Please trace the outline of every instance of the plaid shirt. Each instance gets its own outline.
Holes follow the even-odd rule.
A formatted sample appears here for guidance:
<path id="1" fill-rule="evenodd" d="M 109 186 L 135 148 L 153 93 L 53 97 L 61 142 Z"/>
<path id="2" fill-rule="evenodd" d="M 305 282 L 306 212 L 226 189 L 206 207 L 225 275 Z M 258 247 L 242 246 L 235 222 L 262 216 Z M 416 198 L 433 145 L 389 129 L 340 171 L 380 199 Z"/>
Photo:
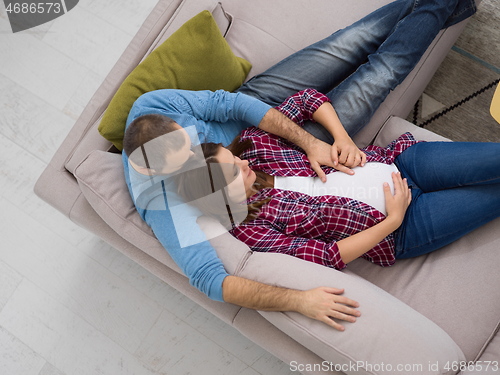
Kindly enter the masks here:
<path id="1" fill-rule="evenodd" d="M 338 269 L 346 267 L 340 256 L 337 241 L 362 231 L 384 220 L 384 214 L 367 204 L 350 198 L 335 196 L 319 196 L 313 197 L 302 193 L 271 188 L 265 188 L 248 199 L 248 204 L 270 198 L 269 202 L 262 206 L 258 216 L 249 222 L 240 224 L 232 229 L 231 233 L 255 251 L 285 253 L 302 259 Z M 252 147 L 241 155 L 242 159 L 248 160 L 252 169 L 261 171 L 274 176 L 317 176 L 311 167 L 306 155 L 299 147 L 277 136 L 265 132 L 254 126 L 243 131 L 241 140 L 252 139 Z M 283 104 L 276 108 L 300 125 L 306 120 L 311 120 L 313 112 L 329 99 L 315 90 L 307 89 L 289 98 Z M 397 156 L 409 147 L 417 142 L 410 133 L 405 133 L 386 147 L 369 146 L 363 150 L 367 156 L 367 162 L 379 162 L 391 165 Z M 394 236 L 390 234 L 376 246 L 361 257 L 382 266 L 394 265 Z M 335 169 L 328 167 L 322 167 L 326 174 L 335 173 Z"/>

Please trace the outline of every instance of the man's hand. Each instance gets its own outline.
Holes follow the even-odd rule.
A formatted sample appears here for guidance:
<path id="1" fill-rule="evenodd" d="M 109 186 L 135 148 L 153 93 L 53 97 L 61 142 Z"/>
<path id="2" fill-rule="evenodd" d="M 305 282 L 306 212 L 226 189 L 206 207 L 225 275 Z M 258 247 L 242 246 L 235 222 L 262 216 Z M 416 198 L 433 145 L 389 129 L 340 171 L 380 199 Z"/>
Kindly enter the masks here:
<path id="1" fill-rule="evenodd" d="M 354 323 L 361 314 L 358 310 L 353 309 L 359 307 L 359 303 L 346 297 L 340 296 L 345 291 L 342 289 L 323 287 L 308 290 L 303 292 L 304 296 L 299 312 L 308 317 L 321 321 L 334 328 L 343 332 L 346 328 L 332 319 L 336 319 Z"/>
<path id="2" fill-rule="evenodd" d="M 366 162 L 366 155 L 361 151 L 357 147 L 343 128 L 334 111 L 333 107 L 328 103 L 324 103 L 314 114 L 315 120 L 324 125 L 328 123 L 327 118 L 334 119 L 334 124 L 327 127 L 336 140 L 333 146 L 318 139 L 300 127 L 276 109 L 270 109 L 263 118 L 258 127 L 263 130 L 282 137 L 299 146 L 305 151 L 313 169 L 322 181 L 326 182 L 326 175 L 321 168 L 322 165 L 332 167 L 339 171 L 349 174 L 354 174 L 351 168 L 362 165 Z"/>
<path id="3" fill-rule="evenodd" d="M 304 291 L 273 286 L 247 279 L 235 276 L 228 276 L 224 279 L 223 286 L 223 297 L 225 302 L 231 303 L 252 309 L 267 311 L 295 311 L 313 319 L 319 320 L 340 331 L 344 331 L 344 327 L 331 319 L 338 319 L 350 322 L 355 322 L 357 317 L 361 315 L 359 311 L 355 310 L 360 305 L 355 301 L 339 295 L 345 291 L 342 289 L 322 287 Z"/>
<path id="4" fill-rule="evenodd" d="M 329 150 L 331 159 L 334 164 L 325 164 L 345 173 L 352 175 L 354 172 L 351 168 L 362 166 L 366 163 L 366 156 L 355 144 L 344 128 L 334 108 L 329 102 L 325 102 L 317 109 L 313 115 L 313 120 L 324 126 L 332 136 L 335 141 Z M 321 177 L 317 170 L 314 169 L 318 174 Z M 327 180 L 322 178 L 323 182 Z M 309 150 L 303 149 L 307 152 Z"/>

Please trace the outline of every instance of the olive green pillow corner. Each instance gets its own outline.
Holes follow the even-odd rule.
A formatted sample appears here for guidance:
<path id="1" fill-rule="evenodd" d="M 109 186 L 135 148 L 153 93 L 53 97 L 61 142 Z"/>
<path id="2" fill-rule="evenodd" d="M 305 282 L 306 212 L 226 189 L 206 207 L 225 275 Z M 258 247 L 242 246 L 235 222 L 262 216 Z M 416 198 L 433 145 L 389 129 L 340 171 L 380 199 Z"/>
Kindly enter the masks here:
<path id="1" fill-rule="evenodd" d="M 98 128 L 101 135 L 115 145 L 121 151 L 123 147 L 123 139 L 126 122 L 130 109 L 137 98 L 147 92 L 162 89 L 209 90 L 223 89 L 227 91 L 233 91 L 243 83 L 251 68 L 251 64 L 244 59 L 234 55 L 209 11 L 203 11 L 188 21 L 182 26 L 157 48 L 134 69 L 124 81 L 112 99 L 104 115 Z"/>

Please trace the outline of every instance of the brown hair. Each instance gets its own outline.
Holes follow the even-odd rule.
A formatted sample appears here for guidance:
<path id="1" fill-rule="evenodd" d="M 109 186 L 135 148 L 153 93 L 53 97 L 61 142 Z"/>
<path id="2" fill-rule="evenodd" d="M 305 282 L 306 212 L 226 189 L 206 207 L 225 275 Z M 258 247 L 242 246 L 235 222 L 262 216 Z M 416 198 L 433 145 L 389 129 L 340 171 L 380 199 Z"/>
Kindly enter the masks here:
<path id="1" fill-rule="evenodd" d="M 172 119 L 166 116 L 157 114 L 150 114 L 141 116 L 132 121 L 124 133 L 123 150 L 130 159 L 137 165 L 151 169 L 162 170 L 167 164 L 166 156 L 168 152 L 179 151 L 185 144 L 186 140 L 179 132 L 175 133 L 179 129 L 179 125 Z M 148 144 L 146 155 L 145 144 Z M 141 152 L 133 152 L 137 150 L 140 148 Z M 168 137 L 161 137 L 168 134 Z"/>
<path id="2" fill-rule="evenodd" d="M 249 205 L 243 205 L 239 202 L 232 202 L 228 196 L 224 193 L 224 189 L 228 184 L 232 182 L 227 180 L 218 161 L 215 157 L 222 145 L 213 143 L 205 143 L 201 145 L 205 161 L 207 167 L 197 168 L 191 168 L 190 164 L 195 162 L 192 159 L 185 164 L 185 170 L 176 177 L 179 195 L 184 198 L 186 202 L 190 202 L 197 207 L 205 214 L 218 220 L 228 229 L 235 225 L 252 220 L 257 216 L 262 206 L 270 200 L 268 199 L 261 201 L 255 202 Z M 252 145 L 250 140 L 239 142 L 239 137 L 227 148 L 237 156 L 240 155 Z M 256 180 L 251 188 L 255 193 L 264 188 L 273 187 L 265 178 L 263 173 L 256 171 Z M 226 203 L 222 205 L 214 199 L 203 199 L 218 191 L 222 191 Z"/>

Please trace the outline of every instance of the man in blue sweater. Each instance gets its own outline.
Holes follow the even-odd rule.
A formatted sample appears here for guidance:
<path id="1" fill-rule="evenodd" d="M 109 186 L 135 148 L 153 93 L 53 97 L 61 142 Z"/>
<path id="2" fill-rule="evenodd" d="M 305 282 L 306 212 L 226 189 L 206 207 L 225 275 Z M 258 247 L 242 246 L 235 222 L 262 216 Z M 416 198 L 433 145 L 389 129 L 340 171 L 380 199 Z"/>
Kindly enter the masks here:
<path id="1" fill-rule="evenodd" d="M 138 99 L 129 113 L 124 141 L 123 160 L 127 185 L 139 213 L 193 285 L 213 299 L 255 309 L 279 311 L 296 311 L 341 330 L 343 326 L 333 319 L 354 322 L 359 314 L 358 303 L 341 295 L 342 289 L 322 287 L 306 291 L 283 289 L 228 275 L 210 243 L 196 221 L 200 214 L 195 208 L 183 202 L 177 194 L 172 178 L 191 154 L 193 146 L 203 142 L 221 143 L 227 146 L 245 127 L 254 126 L 287 139 L 303 148 L 319 177 L 326 178 L 319 166 L 328 165 L 348 173 L 362 161 L 352 156 L 353 144 L 338 145 L 329 133 L 316 124 L 308 124 L 302 129 L 274 108 L 291 95 L 306 88 L 313 88 L 324 93 L 329 97 L 341 123 L 351 136 L 365 125 L 390 91 L 403 81 L 419 60 L 440 29 L 461 21 L 475 12 L 474 0 L 398 0 L 372 13 L 363 19 L 319 42 L 296 53 L 260 75 L 253 78 L 234 93 L 202 91 L 162 90 L 147 93 Z M 154 152 L 155 143 L 161 146 Z"/>

